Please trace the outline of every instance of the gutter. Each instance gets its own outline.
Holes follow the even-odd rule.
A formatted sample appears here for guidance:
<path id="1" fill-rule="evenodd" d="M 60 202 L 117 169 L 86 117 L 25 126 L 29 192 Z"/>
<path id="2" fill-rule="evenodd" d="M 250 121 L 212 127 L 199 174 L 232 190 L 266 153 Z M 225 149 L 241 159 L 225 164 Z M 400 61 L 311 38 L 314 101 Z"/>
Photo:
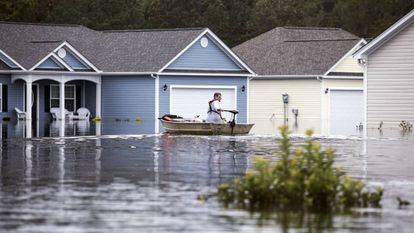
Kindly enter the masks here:
<path id="1" fill-rule="evenodd" d="M 253 79 L 258 80 L 287 80 L 304 79 L 317 79 L 321 76 L 317 75 L 256 75 L 258 76 L 254 76 Z"/>

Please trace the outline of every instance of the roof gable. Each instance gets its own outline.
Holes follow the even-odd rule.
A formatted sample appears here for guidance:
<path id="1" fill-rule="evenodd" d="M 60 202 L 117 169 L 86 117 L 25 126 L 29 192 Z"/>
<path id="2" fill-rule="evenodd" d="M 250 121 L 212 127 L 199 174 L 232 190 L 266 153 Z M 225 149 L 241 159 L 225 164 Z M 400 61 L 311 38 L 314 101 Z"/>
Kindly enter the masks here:
<path id="1" fill-rule="evenodd" d="M 209 71 L 229 71 L 244 72 L 254 74 L 254 72 L 229 48 L 212 32 L 208 29 L 207 29 L 190 43 L 171 60 L 160 69 L 159 72 L 168 71 L 186 70 Z"/>
<path id="2" fill-rule="evenodd" d="M 329 69 L 325 74 L 326 75 L 331 75 L 337 73 L 363 73 L 363 68 L 358 64 L 358 60 L 352 56 L 352 54 L 366 44 L 366 41 L 362 38 L 358 43 L 345 54 L 342 58 L 338 60 L 338 62 Z"/>
<path id="3" fill-rule="evenodd" d="M 367 45 L 363 47 L 353 55 L 357 58 L 362 58 L 367 56 L 376 50 L 396 35 L 414 22 L 414 10 L 411 10 L 411 11 L 391 26 L 378 36 L 367 44 Z"/>
<path id="4" fill-rule="evenodd" d="M 71 71 L 92 71 L 99 72 L 99 70 L 89 61 L 84 57 L 74 48 L 67 42 L 63 42 L 51 52 L 32 67 L 30 70 L 43 69 L 65 69 Z"/>
<path id="5" fill-rule="evenodd" d="M 205 35 L 197 40 L 183 53 L 172 62 L 165 70 L 209 70 L 232 71 L 240 71 L 244 69 L 237 63 L 228 53 L 209 36 Z"/>
<path id="6" fill-rule="evenodd" d="M 37 69 L 42 69 L 59 70 L 65 70 L 64 66 L 57 61 L 53 56 L 49 56 L 48 58 L 43 61 L 38 65 L 34 68 Z"/>

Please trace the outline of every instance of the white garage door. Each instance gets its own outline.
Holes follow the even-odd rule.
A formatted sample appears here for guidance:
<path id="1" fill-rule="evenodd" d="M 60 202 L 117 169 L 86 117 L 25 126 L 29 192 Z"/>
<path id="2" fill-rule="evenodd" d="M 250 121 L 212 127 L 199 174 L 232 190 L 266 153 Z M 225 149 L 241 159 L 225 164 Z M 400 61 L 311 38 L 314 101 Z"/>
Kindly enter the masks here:
<path id="1" fill-rule="evenodd" d="M 330 135 L 358 135 L 361 133 L 356 128 L 356 126 L 362 124 L 364 119 L 363 114 L 363 91 L 359 90 L 330 90 L 330 112 L 329 119 Z"/>
<path id="2" fill-rule="evenodd" d="M 202 86 L 203 87 L 189 86 L 171 86 L 170 99 L 170 113 L 175 114 L 181 116 L 185 118 L 192 118 L 198 114 L 202 119 L 206 119 L 207 115 L 208 107 L 208 102 L 213 99 L 214 92 L 218 92 L 222 93 L 222 97 L 221 106 L 224 109 L 237 109 L 236 102 L 236 88 L 230 87 L 216 87 L 212 86 L 208 87 Z M 223 117 L 230 121 L 230 113 L 223 113 Z"/>

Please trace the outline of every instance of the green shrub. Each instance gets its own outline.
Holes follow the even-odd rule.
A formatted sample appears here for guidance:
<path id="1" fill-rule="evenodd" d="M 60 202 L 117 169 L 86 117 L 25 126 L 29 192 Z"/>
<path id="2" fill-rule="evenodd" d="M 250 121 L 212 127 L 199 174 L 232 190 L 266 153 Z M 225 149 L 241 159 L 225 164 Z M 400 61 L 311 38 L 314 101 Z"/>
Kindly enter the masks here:
<path id="1" fill-rule="evenodd" d="M 260 158 L 255 161 L 255 169 L 252 171 L 248 171 L 242 179 L 235 179 L 232 184 L 222 183 L 218 188 L 218 197 L 221 202 L 226 205 L 234 205 L 252 210 L 267 208 L 297 208 L 301 209 L 306 208 L 322 210 L 323 209 L 327 210 L 346 209 L 352 207 L 365 207 L 367 206 L 378 207 L 382 198 L 383 188 L 378 188 L 374 191 L 369 191 L 367 187 L 360 181 L 347 177 L 341 169 L 333 166 L 335 149 L 331 148 L 322 151 L 320 144 L 316 140 L 311 137 L 313 133 L 311 129 L 307 131 L 308 137 L 302 147 L 293 151 L 291 142 L 289 138 L 289 131 L 287 127 L 283 126 L 280 130 L 282 137 L 279 146 L 280 150 L 279 154 L 280 160 L 276 162 L 272 162 L 267 159 Z"/>

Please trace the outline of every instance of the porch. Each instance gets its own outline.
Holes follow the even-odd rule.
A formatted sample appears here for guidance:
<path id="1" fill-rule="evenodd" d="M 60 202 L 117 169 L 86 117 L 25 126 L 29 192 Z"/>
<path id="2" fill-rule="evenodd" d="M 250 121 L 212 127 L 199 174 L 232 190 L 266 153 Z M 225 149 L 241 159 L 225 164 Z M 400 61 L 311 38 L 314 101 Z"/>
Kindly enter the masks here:
<path id="1" fill-rule="evenodd" d="M 59 112 L 57 122 L 52 125 L 61 127 L 59 136 L 65 136 L 65 126 L 67 125 L 65 117 L 66 110 L 75 114 L 77 109 L 81 108 L 86 108 L 90 110 L 92 117 L 101 118 L 101 75 L 57 74 L 31 74 L 27 75 L 17 74 L 13 74 L 11 78 L 11 83 L 19 88 L 20 92 L 21 104 L 16 105 L 16 107 L 20 105 L 26 116 L 25 123 L 25 137 L 30 139 L 33 135 L 34 123 L 39 122 L 49 122 L 51 119 L 50 108 L 57 108 L 61 111 Z"/>

